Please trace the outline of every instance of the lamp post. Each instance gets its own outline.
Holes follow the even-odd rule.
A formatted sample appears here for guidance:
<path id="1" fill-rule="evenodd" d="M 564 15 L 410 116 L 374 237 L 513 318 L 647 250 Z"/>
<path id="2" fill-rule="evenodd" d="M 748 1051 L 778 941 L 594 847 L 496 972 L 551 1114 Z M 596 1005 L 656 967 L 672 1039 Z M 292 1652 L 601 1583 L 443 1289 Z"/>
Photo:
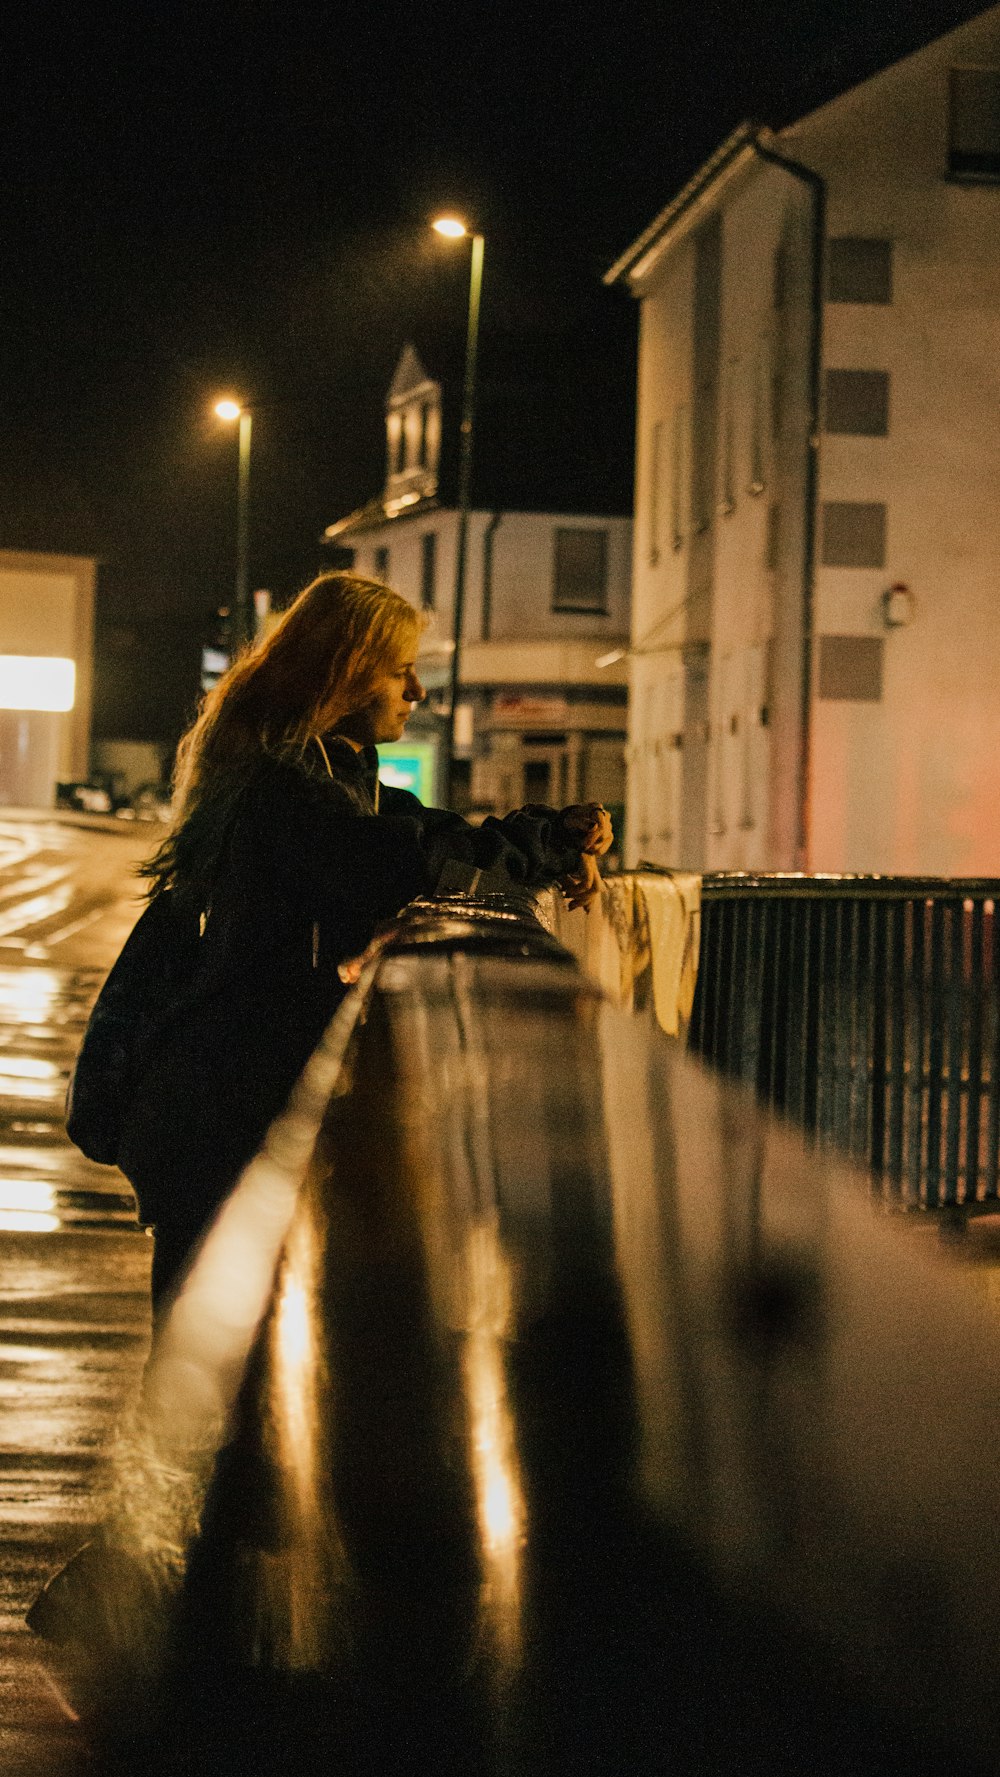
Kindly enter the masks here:
<path id="1" fill-rule="evenodd" d="M 470 505 L 474 431 L 479 315 L 485 242 L 482 234 L 472 233 L 468 315 L 460 442 L 458 493 L 458 522 L 456 542 L 452 659 L 450 679 L 450 703 L 447 732 L 447 803 L 453 803 L 455 788 L 455 718 L 459 688 L 469 509 Z M 470 231 L 460 219 L 444 215 L 433 222 L 435 231 L 446 239 L 456 240 L 469 237 Z"/>
<path id="2" fill-rule="evenodd" d="M 217 401 L 213 412 L 226 423 L 239 419 L 236 560 L 235 592 L 232 634 L 234 656 L 245 643 L 253 641 L 255 630 L 249 597 L 249 485 L 252 414 L 250 409 L 230 398 Z"/>

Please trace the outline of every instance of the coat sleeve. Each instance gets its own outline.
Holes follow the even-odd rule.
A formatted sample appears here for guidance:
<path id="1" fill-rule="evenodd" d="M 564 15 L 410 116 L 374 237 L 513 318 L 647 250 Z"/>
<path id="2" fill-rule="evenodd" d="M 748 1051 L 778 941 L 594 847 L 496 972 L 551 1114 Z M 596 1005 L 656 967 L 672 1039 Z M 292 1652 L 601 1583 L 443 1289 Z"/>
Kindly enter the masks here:
<path id="1" fill-rule="evenodd" d="M 580 848 L 562 828 L 559 813 L 543 806 L 528 806 L 499 819 L 488 816 L 478 828 L 450 811 L 424 807 L 412 793 L 383 787 L 381 794 L 382 820 L 390 820 L 406 813 L 420 824 L 422 850 L 431 876 L 436 883 L 446 862 L 459 861 L 497 876 L 506 876 L 513 885 L 534 888 L 545 887 L 579 866 Z"/>

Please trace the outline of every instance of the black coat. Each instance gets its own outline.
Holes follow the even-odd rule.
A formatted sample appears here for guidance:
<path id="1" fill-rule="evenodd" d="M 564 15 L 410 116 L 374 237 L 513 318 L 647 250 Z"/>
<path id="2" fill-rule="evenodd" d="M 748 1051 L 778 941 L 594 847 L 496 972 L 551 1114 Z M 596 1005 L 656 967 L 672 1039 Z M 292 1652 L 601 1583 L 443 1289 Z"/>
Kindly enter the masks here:
<path id="1" fill-rule="evenodd" d="M 318 747 L 294 764 L 263 756 L 231 809 L 224 834 L 212 833 L 210 906 L 200 909 L 180 881 L 170 892 L 179 921 L 196 922 L 207 911 L 194 982 L 173 1013 L 167 1008 L 144 1052 L 140 1083 L 124 1127 L 119 1163 L 137 1192 L 141 1220 L 193 1228 L 211 1214 L 257 1149 L 346 991 L 336 965 L 364 950 L 378 927 L 414 898 L 434 891 L 444 865 L 453 859 L 491 872 L 491 883 L 543 887 L 578 865 L 579 853 L 552 810 L 529 808 L 475 828 L 449 812 L 425 808 L 410 792 L 377 785 L 377 754 L 331 738 L 325 742 L 332 778 Z"/>

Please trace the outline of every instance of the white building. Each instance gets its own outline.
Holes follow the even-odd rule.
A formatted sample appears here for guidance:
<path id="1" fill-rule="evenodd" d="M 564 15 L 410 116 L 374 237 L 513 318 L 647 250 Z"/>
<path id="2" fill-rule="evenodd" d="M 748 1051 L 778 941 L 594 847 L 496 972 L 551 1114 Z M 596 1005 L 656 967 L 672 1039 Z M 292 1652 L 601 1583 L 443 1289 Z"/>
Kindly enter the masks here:
<path id="1" fill-rule="evenodd" d="M 555 805 L 590 799 L 620 806 L 624 800 L 631 521 L 624 517 L 484 508 L 480 503 L 469 515 L 456 750 L 468 773 L 464 801 L 478 811 L 506 810 L 529 801 Z M 447 467 L 442 471 L 442 388 L 426 372 L 411 345 L 401 356 L 386 406 L 387 472 L 384 492 L 367 506 L 328 527 L 325 538 L 353 549 L 355 570 L 385 580 L 432 617 L 418 666 L 430 693 L 423 731 L 434 733 L 434 713 L 446 707 L 452 643 L 458 510 L 447 502 Z M 420 716 L 409 727 L 420 733 Z"/>
<path id="2" fill-rule="evenodd" d="M 996 6 L 777 134 L 737 130 L 607 274 L 626 281 L 641 304 L 629 757 L 629 858 L 708 869 L 794 868 L 964 875 L 1000 873 L 1000 10 Z"/>
<path id="3" fill-rule="evenodd" d="M 0 805 L 52 807 L 59 780 L 87 779 L 91 718 L 94 596 L 96 563 L 90 558 L 50 554 L 0 551 Z"/>

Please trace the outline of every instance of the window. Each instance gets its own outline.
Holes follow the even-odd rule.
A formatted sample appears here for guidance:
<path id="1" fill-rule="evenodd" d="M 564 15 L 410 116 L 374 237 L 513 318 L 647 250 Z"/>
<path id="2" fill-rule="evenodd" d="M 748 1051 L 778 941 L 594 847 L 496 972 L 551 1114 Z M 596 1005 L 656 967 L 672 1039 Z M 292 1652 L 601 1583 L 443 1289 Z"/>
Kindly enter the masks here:
<path id="1" fill-rule="evenodd" d="M 407 462 L 407 419 L 405 411 L 400 411 L 398 418 L 398 428 L 395 468 L 398 474 L 405 470 Z"/>
<path id="2" fill-rule="evenodd" d="M 419 410 L 419 444 L 417 461 L 419 466 L 426 466 L 428 461 L 428 431 L 429 407 L 426 403 L 422 403 Z"/>
<path id="3" fill-rule="evenodd" d="M 735 423 L 737 360 L 732 359 L 726 368 L 723 395 L 721 461 L 721 484 L 719 510 L 721 515 L 728 516 L 736 509 Z"/>
<path id="4" fill-rule="evenodd" d="M 390 556 L 389 546 L 379 546 L 374 551 L 374 575 L 377 580 L 383 581 L 387 579 L 389 574 Z"/>
<path id="5" fill-rule="evenodd" d="M 688 420 L 688 410 L 686 406 L 680 405 L 674 408 L 672 430 L 671 498 L 671 546 L 676 553 L 683 547 L 685 537 L 684 514 Z"/>
<path id="6" fill-rule="evenodd" d="M 832 302 L 878 304 L 891 304 L 893 297 L 892 242 L 886 239 L 861 237 L 838 237 L 830 240 L 828 247 L 827 276 L 827 299 Z"/>
<path id="7" fill-rule="evenodd" d="M 781 525 L 781 511 L 779 502 L 773 502 L 768 506 L 765 554 L 765 566 L 771 572 L 777 571 L 780 559 Z"/>
<path id="8" fill-rule="evenodd" d="M 648 561 L 651 566 L 656 566 L 659 561 L 660 519 L 660 482 L 663 422 L 658 420 L 652 424 L 650 443 L 649 496 L 649 524 Z"/>
<path id="9" fill-rule="evenodd" d="M 819 637 L 819 698 L 826 700 L 877 702 L 882 698 L 883 658 L 884 643 L 881 637 L 827 635 Z"/>
<path id="10" fill-rule="evenodd" d="M 605 614 L 607 610 L 607 531 L 602 529 L 582 529 L 557 527 L 555 533 L 554 578 L 552 602 L 553 611 Z"/>
<path id="11" fill-rule="evenodd" d="M 827 370 L 825 387 L 825 429 L 828 433 L 858 436 L 884 436 L 888 435 L 889 403 L 889 378 L 887 373 L 879 371 Z"/>
<path id="12" fill-rule="evenodd" d="M 778 312 L 785 307 L 787 297 L 788 271 L 788 244 L 783 240 L 778 246 L 774 254 L 772 272 L 772 296 L 773 308 Z"/>
<path id="13" fill-rule="evenodd" d="M 766 475 L 764 427 L 767 403 L 766 388 L 769 377 L 769 350 L 763 342 L 759 347 L 751 369 L 749 462 L 748 493 L 758 495 L 765 489 Z"/>
<path id="14" fill-rule="evenodd" d="M 1000 181 L 1000 68 L 952 68 L 950 75 L 950 102 L 948 171 L 953 178 L 976 182 Z"/>
<path id="15" fill-rule="evenodd" d="M 836 567 L 882 568 L 885 564 L 887 508 L 884 503 L 826 502 L 823 507 L 822 565 Z"/>
<path id="16" fill-rule="evenodd" d="M 387 476 L 398 473 L 400 465 L 400 452 L 403 439 L 402 428 L 402 415 L 397 411 L 390 411 L 386 415 Z"/>
<path id="17" fill-rule="evenodd" d="M 428 532 L 421 535 L 421 607 L 428 610 L 434 608 L 436 596 L 436 532 Z"/>

